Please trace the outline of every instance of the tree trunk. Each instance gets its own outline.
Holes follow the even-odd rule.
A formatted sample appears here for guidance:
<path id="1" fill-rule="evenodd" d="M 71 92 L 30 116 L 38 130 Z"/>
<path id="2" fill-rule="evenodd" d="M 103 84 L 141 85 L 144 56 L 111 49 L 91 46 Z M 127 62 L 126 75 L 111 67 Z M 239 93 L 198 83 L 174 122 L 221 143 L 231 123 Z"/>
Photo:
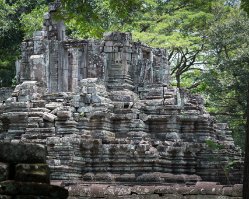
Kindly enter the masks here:
<path id="1" fill-rule="evenodd" d="M 243 199 L 249 199 L 249 84 L 248 82 L 247 103 L 247 117 L 246 132 L 245 149 L 244 166 L 244 170 L 243 187 Z"/>

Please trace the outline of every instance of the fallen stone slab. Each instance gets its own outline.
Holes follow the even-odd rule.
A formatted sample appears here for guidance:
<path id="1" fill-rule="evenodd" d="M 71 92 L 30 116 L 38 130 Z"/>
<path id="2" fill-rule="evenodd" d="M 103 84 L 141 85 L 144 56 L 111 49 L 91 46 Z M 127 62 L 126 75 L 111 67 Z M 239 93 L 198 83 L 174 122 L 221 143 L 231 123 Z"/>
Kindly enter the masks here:
<path id="1" fill-rule="evenodd" d="M 54 120 L 55 120 L 57 116 L 53 114 L 49 113 L 43 113 L 43 119 L 49 121 L 50 122 L 54 122 Z"/>

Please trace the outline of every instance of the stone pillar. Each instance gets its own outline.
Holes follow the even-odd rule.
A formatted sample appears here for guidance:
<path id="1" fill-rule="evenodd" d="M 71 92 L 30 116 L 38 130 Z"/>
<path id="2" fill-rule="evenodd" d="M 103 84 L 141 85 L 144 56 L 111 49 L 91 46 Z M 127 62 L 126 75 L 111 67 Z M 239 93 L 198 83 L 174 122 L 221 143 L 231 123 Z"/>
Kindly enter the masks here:
<path id="1" fill-rule="evenodd" d="M 80 65 L 79 58 L 79 49 L 77 48 L 70 48 L 68 51 L 69 54 L 68 59 L 68 91 L 74 92 L 77 91 L 78 84 L 79 78 L 79 66 L 80 68 L 79 63 Z"/>
<path id="2" fill-rule="evenodd" d="M 20 78 L 21 64 L 21 60 L 17 60 L 15 63 L 16 73 L 16 80 L 18 84 L 20 82 Z"/>
<path id="3" fill-rule="evenodd" d="M 48 87 L 49 92 L 54 92 L 58 91 L 58 71 L 59 67 L 58 62 L 58 56 L 59 42 L 57 41 L 51 41 L 50 43 L 49 50 L 50 54 L 49 61 L 49 80 L 49 89 Z"/>
<path id="4" fill-rule="evenodd" d="M 156 55 L 157 55 L 157 59 L 158 63 L 156 63 L 157 66 L 159 70 L 158 71 L 158 81 L 159 83 L 163 83 L 165 85 L 169 85 L 170 79 L 170 66 L 168 62 L 168 55 L 166 50 L 164 49 L 155 49 L 157 50 L 153 53 Z"/>
<path id="5" fill-rule="evenodd" d="M 88 55 L 87 57 L 88 53 L 88 45 L 87 42 L 84 46 L 83 44 L 83 48 L 82 51 L 83 49 L 82 60 L 81 58 L 82 62 L 82 71 L 83 69 L 82 74 L 82 79 L 88 78 L 87 77 L 87 69 L 88 63 L 87 65 L 88 61 Z"/>
<path id="6" fill-rule="evenodd" d="M 76 92 L 77 91 L 79 76 L 79 62 L 78 57 L 79 57 L 78 53 L 78 49 L 77 48 L 73 48 L 75 49 L 72 49 L 72 92 Z"/>
<path id="7" fill-rule="evenodd" d="M 22 57 L 20 65 L 20 83 L 30 80 L 30 70 L 29 57 L 33 54 L 34 50 L 33 46 L 34 44 L 32 40 L 28 41 L 22 42 L 21 49 L 22 53 Z"/>
<path id="8" fill-rule="evenodd" d="M 63 43 L 59 43 L 58 54 L 58 91 L 61 92 L 65 91 L 67 89 L 64 86 L 64 75 L 65 59 L 65 55 L 66 53 L 62 44 Z"/>
<path id="9" fill-rule="evenodd" d="M 63 59 L 63 78 L 62 82 L 63 86 L 63 91 L 66 92 L 68 91 L 68 78 L 69 74 L 68 69 L 69 65 L 68 58 L 68 51 L 64 49 L 64 57 L 62 57 Z"/>
<path id="10" fill-rule="evenodd" d="M 107 81 L 108 88 L 111 89 L 126 88 L 132 90 L 133 88 L 133 83 L 131 77 L 131 56 L 132 52 L 131 47 L 131 35 L 132 34 L 128 33 L 112 32 L 114 33 L 106 33 L 104 36 L 104 52 L 106 56 L 105 80 Z"/>
<path id="11" fill-rule="evenodd" d="M 87 62 L 87 78 L 96 78 L 103 79 L 104 74 L 104 64 L 103 55 L 100 49 L 102 49 L 101 46 L 100 42 L 95 40 L 90 40 L 89 42 L 88 40 L 87 53 L 87 58 L 86 56 Z"/>

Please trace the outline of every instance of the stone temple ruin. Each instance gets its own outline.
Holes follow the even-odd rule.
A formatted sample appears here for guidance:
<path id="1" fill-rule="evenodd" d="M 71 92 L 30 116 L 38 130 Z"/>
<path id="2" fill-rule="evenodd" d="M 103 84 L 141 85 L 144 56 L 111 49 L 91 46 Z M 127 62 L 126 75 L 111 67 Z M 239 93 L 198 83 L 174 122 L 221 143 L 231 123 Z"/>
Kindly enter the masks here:
<path id="1" fill-rule="evenodd" d="M 227 125 L 219 123 L 205 111 L 202 98 L 177 89 L 170 87 L 170 67 L 167 61 L 167 51 L 163 49 L 152 48 L 138 42 L 133 42 L 130 33 L 122 33 L 118 32 L 106 33 L 102 41 L 92 40 L 71 40 L 66 38 L 63 23 L 54 21 L 51 17 L 56 10 L 54 4 L 45 16 L 44 30 L 35 32 L 33 39 L 27 40 L 22 43 L 22 57 L 17 66 L 17 73 L 19 82 L 12 94 L 0 107 L 0 139 L 5 142 L 15 142 L 44 144 L 47 148 L 47 160 L 50 170 L 50 179 L 55 182 L 59 182 L 73 190 L 71 194 L 77 198 L 86 188 L 76 191 L 78 186 L 102 184 L 135 186 L 136 185 L 162 185 L 166 186 L 175 184 L 190 186 L 206 181 L 224 184 L 236 184 L 241 183 L 242 175 L 240 149 L 235 146 Z M 207 140 L 219 147 L 215 149 L 207 145 Z M 233 162 L 232 169 L 226 166 Z"/>

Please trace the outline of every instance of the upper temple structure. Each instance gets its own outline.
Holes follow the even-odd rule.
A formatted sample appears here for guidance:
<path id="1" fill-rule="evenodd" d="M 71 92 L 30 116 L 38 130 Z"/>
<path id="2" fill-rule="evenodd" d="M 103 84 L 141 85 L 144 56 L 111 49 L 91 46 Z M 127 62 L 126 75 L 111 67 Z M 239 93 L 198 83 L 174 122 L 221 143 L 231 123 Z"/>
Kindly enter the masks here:
<path id="1" fill-rule="evenodd" d="M 132 37 L 130 33 L 122 33 L 118 32 L 108 33 L 104 35 L 103 41 L 89 40 L 78 41 L 66 39 L 65 32 L 65 28 L 62 22 L 53 21 L 51 17 L 56 8 L 52 7 L 50 13 L 45 15 L 45 24 L 44 31 L 39 31 L 34 33 L 34 37 L 32 41 L 27 41 L 22 43 L 22 57 L 21 61 L 17 67 L 17 74 L 19 82 L 30 81 L 37 81 L 41 83 L 47 88 L 49 93 L 60 92 L 76 92 L 80 82 L 80 80 L 88 78 L 97 78 L 103 81 L 105 86 L 109 89 L 113 90 L 128 89 L 132 91 L 137 91 L 141 88 L 147 85 L 154 85 L 161 86 L 169 84 L 169 73 L 170 69 L 167 60 L 167 52 L 163 49 L 157 49 L 151 48 L 138 42 L 133 42 Z"/>
<path id="2" fill-rule="evenodd" d="M 22 56 L 17 65 L 17 76 L 19 83 L 9 98 L 0 105 L 0 140 L 4 142 L 27 143 L 35 143 L 44 145 L 47 149 L 46 160 L 50 169 L 50 180 L 56 182 L 60 181 L 67 186 L 102 183 L 111 184 L 119 183 L 128 185 L 141 184 L 166 185 L 175 184 L 194 185 L 199 182 L 208 181 L 224 184 L 232 184 L 241 183 L 242 178 L 241 161 L 241 151 L 235 145 L 227 124 L 216 122 L 215 118 L 205 111 L 203 99 L 198 95 L 193 95 L 187 92 L 170 86 L 170 67 L 167 61 L 167 53 L 165 49 L 152 48 L 139 42 L 133 42 L 130 33 L 113 32 L 104 34 L 103 40 L 71 40 L 66 37 L 64 23 L 53 20 L 53 14 L 56 10 L 56 3 L 50 7 L 50 12 L 45 14 L 44 29 L 34 33 L 33 38 L 22 43 Z"/>

